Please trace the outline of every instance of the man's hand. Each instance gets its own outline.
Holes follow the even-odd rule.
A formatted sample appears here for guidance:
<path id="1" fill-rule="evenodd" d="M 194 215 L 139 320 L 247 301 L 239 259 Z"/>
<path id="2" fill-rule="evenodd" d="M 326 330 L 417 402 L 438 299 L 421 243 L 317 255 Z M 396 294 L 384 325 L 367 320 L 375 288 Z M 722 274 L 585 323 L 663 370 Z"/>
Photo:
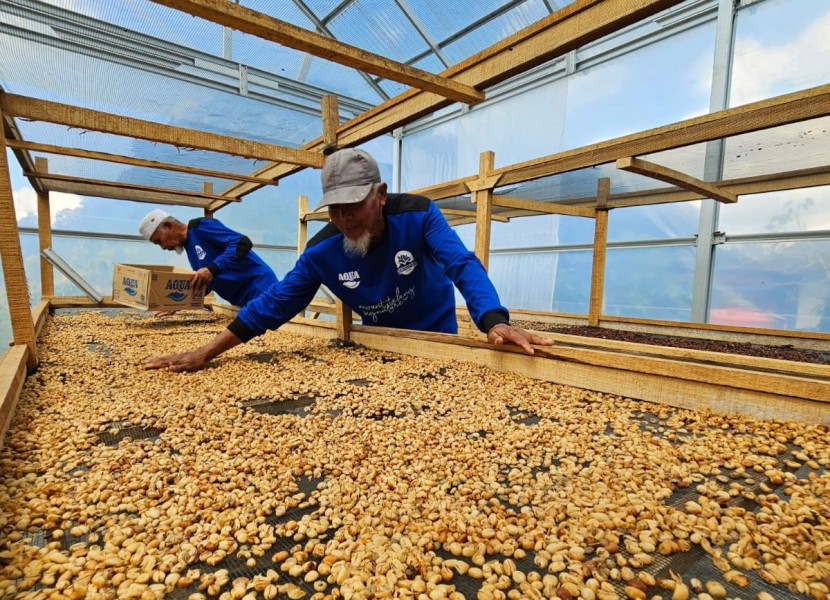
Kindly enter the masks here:
<path id="1" fill-rule="evenodd" d="M 178 310 L 165 310 L 163 311 L 156 311 L 152 313 L 152 317 L 158 318 L 170 316 L 174 315 L 177 311 Z"/>
<path id="2" fill-rule="evenodd" d="M 199 290 L 203 290 L 211 283 L 214 278 L 213 275 L 207 267 L 203 267 L 197 271 L 191 281 L 191 286 L 194 291 Z"/>
<path id="3" fill-rule="evenodd" d="M 226 329 L 202 347 L 190 352 L 148 358 L 144 363 L 144 369 L 165 369 L 174 372 L 196 371 L 206 367 L 210 360 L 218 356 L 227 350 L 243 342 L 227 329 Z"/>
<path id="4" fill-rule="evenodd" d="M 534 350 L 531 345 L 532 344 L 547 346 L 552 346 L 554 342 L 550 340 L 540 337 L 525 330 L 505 323 L 500 323 L 493 326 L 489 331 L 487 335 L 488 341 L 496 346 L 500 346 L 506 343 L 511 343 L 521 347 L 528 355 L 534 355 Z"/>
<path id="5" fill-rule="evenodd" d="M 201 353 L 196 351 L 179 354 L 175 354 L 158 357 L 153 357 L 146 360 L 144 364 L 144 369 L 166 369 L 172 372 L 198 371 L 208 365 L 209 360 Z"/>

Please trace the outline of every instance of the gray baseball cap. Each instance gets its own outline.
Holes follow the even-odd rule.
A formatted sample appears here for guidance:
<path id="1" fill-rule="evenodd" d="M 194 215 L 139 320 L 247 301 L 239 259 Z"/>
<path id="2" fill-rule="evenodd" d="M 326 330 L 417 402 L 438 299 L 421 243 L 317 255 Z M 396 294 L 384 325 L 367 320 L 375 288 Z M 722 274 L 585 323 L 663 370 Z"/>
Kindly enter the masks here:
<path id="1" fill-rule="evenodd" d="M 366 151 L 358 149 L 346 148 L 329 155 L 322 170 L 321 181 L 324 194 L 317 208 L 339 204 L 352 204 L 360 202 L 367 198 L 373 185 L 381 182 L 378 164 Z"/>

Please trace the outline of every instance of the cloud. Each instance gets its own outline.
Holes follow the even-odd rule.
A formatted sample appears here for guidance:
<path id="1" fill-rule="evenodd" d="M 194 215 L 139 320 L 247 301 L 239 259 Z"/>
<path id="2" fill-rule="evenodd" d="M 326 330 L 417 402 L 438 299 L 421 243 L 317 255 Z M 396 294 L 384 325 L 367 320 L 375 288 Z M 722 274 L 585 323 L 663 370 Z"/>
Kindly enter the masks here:
<path id="1" fill-rule="evenodd" d="M 34 189 L 30 187 L 23 187 L 13 192 L 14 202 L 17 220 L 20 221 L 28 217 L 37 215 L 37 195 Z M 83 205 L 83 201 L 81 197 L 77 195 L 58 192 L 50 192 L 49 196 L 50 200 L 51 223 L 53 224 L 57 221 L 59 214 L 63 211 L 80 209 Z"/>
<path id="2" fill-rule="evenodd" d="M 830 12 L 828 12 L 803 31 L 799 37 L 791 42 L 775 46 L 768 40 L 759 40 L 749 39 L 740 44 L 733 68 L 731 105 L 735 106 L 797 90 L 825 81 L 827 76 L 826 62 L 816 58 L 830 53 L 830 36 L 826 35 L 830 28 Z"/>

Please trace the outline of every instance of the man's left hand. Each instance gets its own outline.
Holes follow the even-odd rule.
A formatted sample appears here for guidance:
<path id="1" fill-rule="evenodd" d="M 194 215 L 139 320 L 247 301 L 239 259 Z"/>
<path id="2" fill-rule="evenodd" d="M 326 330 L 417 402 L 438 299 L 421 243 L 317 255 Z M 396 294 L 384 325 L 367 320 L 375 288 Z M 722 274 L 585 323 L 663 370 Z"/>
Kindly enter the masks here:
<path id="1" fill-rule="evenodd" d="M 500 323 L 493 326 L 489 331 L 487 335 L 488 341 L 496 346 L 500 346 L 506 343 L 511 343 L 521 347 L 527 354 L 534 355 L 534 350 L 530 344 L 546 346 L 551 346 L 555 343 L 550 340 L 540 337 L 525 330 L 505 323 Z"/>
<path id="2" fill-rule="evenodd" d="M 213 280 L 213 275 L 207 267 L 203 267 L 197 271 L 191 281 L 191 287 L 195 290 L 204 290 Z"/>

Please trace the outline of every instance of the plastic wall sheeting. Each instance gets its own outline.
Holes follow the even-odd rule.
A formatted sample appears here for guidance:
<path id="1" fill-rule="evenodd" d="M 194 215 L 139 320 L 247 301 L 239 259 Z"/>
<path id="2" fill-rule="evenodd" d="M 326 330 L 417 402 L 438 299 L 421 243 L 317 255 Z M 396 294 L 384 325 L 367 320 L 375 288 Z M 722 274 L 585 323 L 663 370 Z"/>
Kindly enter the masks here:
<path id="1" fill-rule="evenodd" d="M 807 331 L 830 331 L 830 239 L 819 241 L 734 243 L 718 247 L 710 317 L 710 322 L 757 327 L 768 327 Z"/>
<path id="2" fill-rule="evenodd" d="M 680 120 L 708 112 L 714 45 L 715 23 L 708 23 L 531 89 L 519 95 L 476 107 L 459 117 L 404 137 L 402 157 L 402 188 L 411 189 L 478 173 L 480 151 L 494 150 L 497 168 L 614 137 Z M 593 243 L 594 221 L 572 217 L 542 216 L 516 219 L 509 224 L 493 223 L 491 242 L 491 273 L 504 303 L 513 308 L 587 314 L 590 287 L 591 251 L 557 252 L 555 246 Z M 620 268 L 610 268 L 606 284 L 607 314 L 689 320 L 695 253 L 689 248 L 668 247 L 609 251 L 609 265 L 624 254 Z M 608 240 L 620 242 L 660 239 L 690 238 L 698 231 L 699 203 L 611 211 Z M 589 169 L 556 177 L 579 194 L 596 194 L 596 172 Z M 676 152 L 677 162 L 702 173 L 702 148 Z M 459 226 L 458 232 L 470 249 L 474 244 L 474 225 Z M 660 289 L 660 282 L 672 281 L 671 290 Z M 499 189 L 499 193 L 520 195 L 515 191 Z M 637 177 L 624 173 L 625 181 Z"/>

